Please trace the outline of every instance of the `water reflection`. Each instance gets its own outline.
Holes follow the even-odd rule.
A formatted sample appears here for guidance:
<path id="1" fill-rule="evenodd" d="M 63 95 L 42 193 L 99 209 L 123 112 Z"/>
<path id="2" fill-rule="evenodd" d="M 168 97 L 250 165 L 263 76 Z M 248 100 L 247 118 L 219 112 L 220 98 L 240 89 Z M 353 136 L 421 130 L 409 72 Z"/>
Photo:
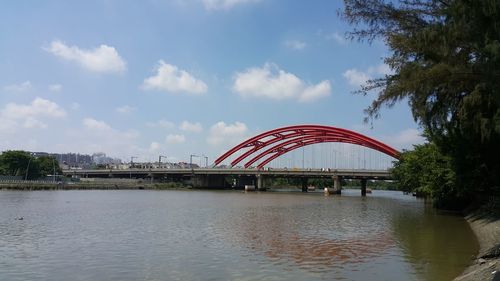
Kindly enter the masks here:
<path id="1" fill-rule="evenodd" d="M 404 257 L 413 267 L 416 273 L 424 280 L 451 280 L 462 272 L 463 268 L 471 263 L 471 260 L 478 251 L 478 244 L 471 229 L 464 222 L 463 218 L 458 215 L 443 213 L 439 214 L 428 204 L 423 208 L 403 209 L 395 215 L 392 221 L 393 225 L 394 236 L 404 253 Z"/>
<path id="2" fill-rule="evenodd" d="M 231 240 L 233 244 L 242 245 L 252 251 L 265 255 L 271 262 L 279 264 L 288 263 L 313 272 L 326 272 L 348 266 L 355 269 L 358 264 L 364 264 L 375 257 L 383 255 L 394 246 L 394 240 L 390 231 L 384 230 L 387 218 L 383 218 L 359 198 L 346 202 L 338 199 L 326 200 L 318 203 L 316 199 L 315 205 L 295 201 L 294 207 L 288 206 L 286 198 L 282 198 L 273 205 L 244 212 L 238 212 L 230 220 L 218 221 L 226 228 L 225 239 Z M 370 217 L 378 217 L 379 221 L 369 221 Z M 289 210 L 283 212 L 283 206 Z"/>

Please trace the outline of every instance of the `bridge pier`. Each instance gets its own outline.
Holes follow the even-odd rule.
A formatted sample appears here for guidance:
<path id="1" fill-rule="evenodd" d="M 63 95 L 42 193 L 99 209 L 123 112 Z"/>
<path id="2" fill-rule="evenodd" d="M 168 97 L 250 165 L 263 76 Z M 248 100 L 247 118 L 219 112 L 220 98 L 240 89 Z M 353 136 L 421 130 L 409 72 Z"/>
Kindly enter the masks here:
<path id="1" fill-rule="evenodd" d="M 366 196 L 366 193 L 367 179 L 361 179 L 361 194 L 362 196 Z"/>
<path id="2" fill-rule="evenodd" d="M 194 175 L 191 179 L 191 184 L 196 188 L 226 188 L 227 186 L 226 187 L 225 177 L 222 175 Z"/>
<path id="3" fill-rule="evenodd" d="M 334 194 L 339 194 L 340 196 L 341 192 L 341 188 L 342 190 L 341 183 L 341 177 L 337 176 L 333 176 L 334 188 Z"/>
<path id="4" fill-rule="evenodd" d="M 260 191 L 265 191 L 266 189 L 264 182 L 264 176 L 261 174 L 257 174 L 256 176 L 257 178 L 257 182 L 256 189 Z"/>
<path id="5" fill-rule="evenodd" d="M 301 185 L 302 189 L 302 192 L 308 192 L 308 178 L 304 177 L 303 177 L 301 182 L 302 186 Z"/>

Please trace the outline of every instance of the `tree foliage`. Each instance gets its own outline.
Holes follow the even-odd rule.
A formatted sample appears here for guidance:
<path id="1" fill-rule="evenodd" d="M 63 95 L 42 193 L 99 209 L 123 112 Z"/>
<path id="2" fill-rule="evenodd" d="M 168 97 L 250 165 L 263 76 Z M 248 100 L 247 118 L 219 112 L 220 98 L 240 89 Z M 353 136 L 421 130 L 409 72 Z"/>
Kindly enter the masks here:
<path id="1" fill-rule="evenodd" d="M 405 100 L 409 102 L 414 118 L 428 133 L 429 138 L 443 154 L 450 157 L 450 164 L 456 175 L 455 184 L 461 186 L 457 189 L 473 189 L 478 192 L 498 192 L 500 183 L 500 0 L 402 0 L 398 2 L 386 0 L 345 0 L 345 9 L 341 15 L 355 28 L 349 35 L 353 38 L 370 41 L 380 39 L 384 40 L 392 53 L 384 60 L 394 72 L 381 78 L 368 81 L 359 92 L 363 94 L 374 92 L 378 93 L 377 97 L 366 111 L 368 120 L 379 117 L 381 108 Z"/>
<path id="2" fill-rule="evenodd" d="M 23 178 L 27 176 L 27 179 L 35 179 L 47 176 L 53 174 L 55 169 L 56 174 L 61 174 L 62 172 L 56 159 L 51 156 L 37 156 L 25 151 L 4 151 L 0 156 L 0 175 L 13 176 L 22 176 Z"/>
<path id="3" fill-rule="evenodd" d="M 413 150 L 403 152 L 399 161 L 395 163 L 392 172 L 395 178 L 398 189 L 408 192 L 415 192 L 424 196 L 433 198 L 434 202 L 437 207 L 457 209 L 463 208 L 467 204 L 470 197 L 470 189 L 461 189 L 461 186 L 456 184 L 456 176 L 451 163 L 451 158 L 442 154 L 435 144 L 429 143 L 421 145 L 415 145 Z"/>

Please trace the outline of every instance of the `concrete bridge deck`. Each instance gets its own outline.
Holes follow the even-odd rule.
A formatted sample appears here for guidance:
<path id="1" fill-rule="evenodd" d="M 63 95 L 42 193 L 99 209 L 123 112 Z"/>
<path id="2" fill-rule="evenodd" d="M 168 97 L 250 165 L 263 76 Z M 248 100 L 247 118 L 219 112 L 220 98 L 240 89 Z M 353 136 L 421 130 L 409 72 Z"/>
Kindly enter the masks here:
<path id="1" fill-rule="evenodd" d="M 188 176 L 199 175 L 224 175 L 251 176 L 290 177 L 308 177 L 312 178 L 323 177 L 341 177 L 347 179 L 379 179 L 383 180 L 392 178 L 390 171 L 384 170 L 333 169 L 254 169 L 232 168 L 212 168 L 156 169 L 71 169 L 63 170 L 64 176 L 95 177 L 146 177 L 166 175 Z"/>

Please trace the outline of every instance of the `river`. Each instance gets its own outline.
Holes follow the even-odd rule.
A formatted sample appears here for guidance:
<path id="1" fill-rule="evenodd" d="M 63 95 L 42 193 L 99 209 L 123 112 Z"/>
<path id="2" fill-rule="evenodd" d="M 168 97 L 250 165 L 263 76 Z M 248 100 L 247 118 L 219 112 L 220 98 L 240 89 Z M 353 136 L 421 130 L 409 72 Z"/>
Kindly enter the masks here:
<path id="1" fill-rule="evenodd" d="M 362 199 L 359 190 L 344 190 L 342 196 L 325 196 L 320 192 L 304 194 L 300 192 L 270 192 L 248 193 L 237 191 L 40 191 L 36 192 L 0 191 L 0 280 L 12 281 L 21 280 L 90 280 L 94 281 L 163 280 L 450 280 L 460 274 L 478 251 L 478 244 L 469 226 L 462 217 L 438 212 L 423 201 L 399 192 L 375 191 Z"/>

